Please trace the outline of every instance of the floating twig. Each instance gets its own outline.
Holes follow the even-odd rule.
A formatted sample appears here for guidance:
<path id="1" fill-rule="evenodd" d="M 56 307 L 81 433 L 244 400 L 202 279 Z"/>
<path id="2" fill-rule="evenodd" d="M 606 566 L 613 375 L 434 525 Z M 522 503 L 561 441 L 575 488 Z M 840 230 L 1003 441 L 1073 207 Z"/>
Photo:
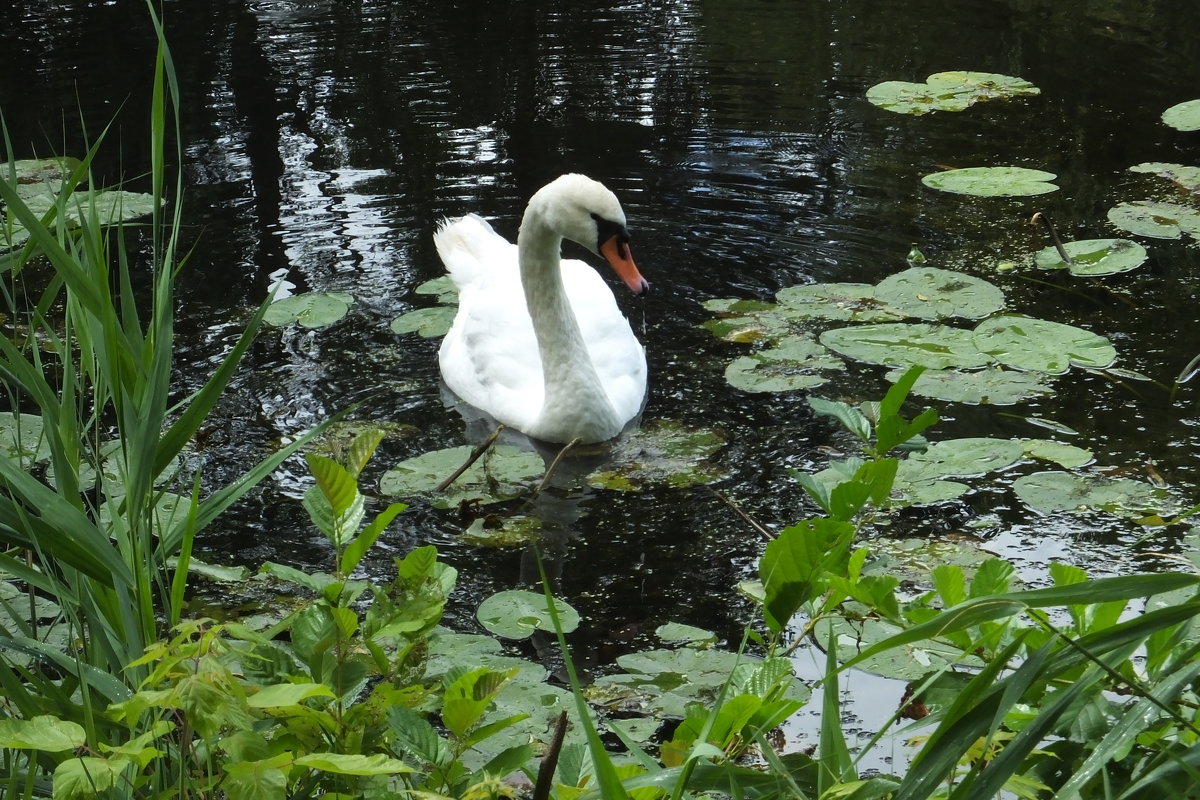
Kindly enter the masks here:
<path id="1" fill-rule="evenodd" d="M 504 429 L 504 425 L 499 425 L 487 439 L 473 451 L 465 463 L 446 479 L 435 487 L 435 492 L 442 492 L 448 487 L 473 465 L 492 445 Z"/>
<path id="2" fill-rule="evenodd" d="M 725 495 L 712 487 L 706 486 L 705 488 L 712 494 L 724 503 L 768 541 L 772 541 L 777 537 L 754 519 Z"/>
<path id="3" fill-rule="evenodd" d="M 568 452 L 583 442 L 580 437 L 576 437 L 559 450 L 559 451 L 548 467 L 542 480 L 532 496 L 535 497 L 541 493 L 548 484 L 554 472 Z"/>

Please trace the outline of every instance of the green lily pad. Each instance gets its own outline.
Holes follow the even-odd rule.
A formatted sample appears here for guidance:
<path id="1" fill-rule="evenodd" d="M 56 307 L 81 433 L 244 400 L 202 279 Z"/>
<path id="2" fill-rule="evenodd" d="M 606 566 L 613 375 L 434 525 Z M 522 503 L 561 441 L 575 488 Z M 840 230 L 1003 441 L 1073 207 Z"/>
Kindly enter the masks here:
<path id="1" fill-rule="evenodd" d="M 925 266 L 908 269 L 884 279 L 876 287 L 874 295 L 890 309 L 894 309 L 907 316 L 933 320 L 955 317 L 982 319 L 1002 309 L 1005 304 L 1004 293 L 991 283 L 967 274 Z"/>
<path id="2" fill-rule="evenodd" d="M 263 320 L 271 325 L 280 326 L 298 323 L 303 327 L 313 329 L 326 326 L 345 318 L 354 299 L 351 294 L 340 292 L 309 292 L 278 299 L 269 306 Z"/>
<path id="3" fill-rule="evenodd" d="M 719 339 L 734 343 L 752 343 L 757 341 L 778 339 L 791 333 L 792 327 L 784 317 L 784 309 L 774 304 L 748 300 L 727 301 L 706 301 L 705 307 L 724 315 L 707 321 L 701 325 Z"/>
<path id="4" fill-rule="evenodd" d="M 476 617 L 486 630 L 495 635 L 511 639 L 525 639 L 538 630 L 554 632 L 555 628 L 543 594 L 524 590 L 506 590 L 486 598 L 478 607 Z M 578 612 L 565 602 L 555 597 L 554 605 L 562 632 L 569 633 L 577 628 L 580 620 Z"/>
<path id="5" fill-rule="evenodd" d="M 1128 168 L 1133 172 L 1153 174 L 1170 180 L 1190 191 L 1200 193 L 1200 167 L 1161 162 L 1146 162 Z"/>
<path id="6" fill-rule="evenodd" d="M 0 456 L 21 463 L 27 467 L 37 463 L 45 463 L 51 459 L 50 444 L 44 435 L 42 418 L 36 415 L 24 414 L 0 413 Z"/>
<path id="7" fill-rule="evenodd" d="M 734 387 L 749 392 L 777 392 L 810 389 L 828 382 L 828 377 L 813 373 L 817 370 L 844 369 L 844 363 L 832 355 L 822 346 L 807 336 L 795 335 L 784 338 L 773 347 L 736 359 L 726 368 L 725 375 L 727 382 Z"/>
<path id="8" fill-rule="evenodd" d="M 1135 269 L 1147 260 L 1147 251 L 1143 246 L 1130 240 L 1117 238 L 1113 239 L 1094 239 L 1065 242 L 1062 247 L 1072 259 L 1072 264 L 1063 261 L 1057 249 L 1053 246 L 1045 248 L 1036 254 L 1035 263 L 1040 268 L 1050 270 L 1067 269 L 1072 275 L 1093 277 L 1111 275 Z"/>
<path id="9" fill-rule="evenodd" d="M 1038 459 L 1052 461 L 1067 469 L 1072 469 L 1083 466 L 1091 462 L 1094 457 L 1091 451 L 1082 448 L 1052 440 L 1040 439 L 1019 439 L 1027 456 Z"/>
<path id="10" fill-rule="evenodd" d="M 1196 99 L 1177 104 L 1169 108 L 1161 115 L 1164 123 L 1178 130 L 1187 132 L 1200 130 L 1200 99 Z"/>
<path id="11" fill-rule="evenodd" d="M 165 532 L 180 524 L 185 520 L 190 509 L 191 498 L 169 493 L 162 493 L 154 504 L 153 517 L 156 532 Z M 122 499 L 116 498 L 105 502 L 101 505 L 97 515 L 99 524 L 104 527 L 120 524 L 120 520 L 112 517 L 114 504 L 119 504 Z"/>
<path id="12" fill-rule="evenodd" d="M 975 342 L 978 349 L 1005 365 L 1018 369 L 1057 374 L 1065 373 L 1072 365 L 1088 368 L 1101 369 L 1110 365 L 1116 358 L 1116 350 L 1106 338 L 1071 325 L 1033 318 L 1006 315 L 985 320 L 975 328 Z"/>
<path id="13" fill-rule="evenodd" d="M 913 454 L 901 462 L 896 476 L 909 482 L 950 477 L 973 477 L 1005 469 L 1024 460 L 1025 450 L 1021 442 L 1015 440 L 984 437 L 973 437 L 947 440 L 934 443 L 924 450 Z"/>
<path id="14" fill-rule="evenodd" d="M 924 397 L 973 405 L 1011 405 L 1053 392 L 1044 374 L 1030 372 L 1023 372 L 1000 368 L 986 368 L 978 371 L 944 370 L 927 370 L 920 375 L 911 390 L 913 394 Z M 895 369 L 885 376 L 887 380 L 894 383 L 904 374 L 905 369 Z"/>
<path id="15" fill-rule="evenodd" d="M 951 71 L 931 74 L 924 84 L 902 81 L 887 81 L 871 87 L 866 95 L 869 102 L 881 108 L 898 113 L 921 115 L 935 111 L 961 111 L 980 101 L 1026 95 L 1037 95 L 1041 90 L 1023 79 L 1000 74 L 965 71 Z"/>
<path id="16" fill-rule="evenodd" d="M 1124 478 L 1107 478 L 1102 476 L 1053 471 L 1046 471 L 1023 476 L 1014 482 L 1013 489 L 1021 500 L 1036 511 L 1047 514 L 1064 511 L 1082 513 L 1098 510 L 1123 516 L 1139 516 L 1148 512 L 1162 511 L 1167 501 L 1167 492 L 1140 481 Z"/>
<path id="17" fill-rule="evenodd" d="M 443 509 L 456 507 L 465 502 L 495 503 L 515 498 L 525 493 L 530 482 L 541 478 L 545 471 L 545 464 L 539 455 L 509 446 L 497 446 L 475 463 L 449 487 L 429 499 L 432 506 Z M 402 462 L 385 472 L 380 479 L 380 490 L 384 495 L 401 497 L 428 494 L 466 462 L 473 450 L 471 446 L 463 446 L 428 452 Z"/>
<path id="18" fill-rule="evenodd" d="M 966 369 L 981 367 L 990 364 L 992 360 L 978 349 L 972 332 L 949 326 L 925 323 L 884 323 L 827 330 L 820 335 L 820 343 L 842 355 L 867 362 L 894 367 L 920 365 L 933 369 L 961 368 Z"/>
<path id="19" fill-rule="evenodd" d="M 445 275 L 423 282 L 414 289 L 414 293 L 435 296 L 440 304 L 455 305 L 458 301 L 458 290 L 449 275 Z"/>
<path id="20" fill-rule="evenodd" d="M 81 162 L 74 157 L 53 157 L 44 159 L 26 159 L 0 164 L 0 180 L 6 181 L 15 186 L 18 196 L 24 199 L 47 191 L 56 194 L 61 190 L 74 170 L 78 168 Z"/>
<path id="21" fill-rule="evenodd" d="M 1200 211 L 1179 204 L 1146 200 L 1121 203 L 1108 211 L 1107 217 L 1115 226 L 1132 234 L 1146 236 L 1151 238 L 1174 239 L 1186 233 L 1194 237 L 1200 237 Z"/>
<path id="22" fill-rule="evenodd" d="M 1058 177 L 1054 173 L 1018 167 L 1001 166 L 997 167 L 976 167 L 948 170 L 924 176 L 921 182 L 931 188 L 946 192 L 976 196 L 1033 196 L 1057 191 L 1058 187 L 1048 182 Z"/>
<path id="23" fill-rule="evenodd" d="M 406 313 L 393 320 L 390 325 L 392 331 L 400 334 L 414 332 L 425 338 L 436 338 L 444 335 L 450 330 L 458 310 L 456 306 L 446 305 L 440 305 L 413 310 Z"/>
<path id="24" fill-rule="evenodd" d="M 808 318 L 861 323 L 898 321 L 906 315 L 902 312 L 889 307 L 879 298 L 873 285 L 860 283 L 838 283 L 834 282 L 803 285 L 783 288 L 775 296 L 787 317 L 802 319 Z"/>
<path id="25" fill-rule="evenodd" d="M 718 637 L 716 633 L 700 628 L 680 623 L 670 622 L 659 626 L 655 631 L 655 635 L 663 642 L 671 643 L 675 642 L 688 644 L 694 646 L 708 647 L 716 644 Z"/>
<path id="26" fill-rule="evenodd" d="M 708 460 L 725 445 L 725 437 L 715 430 L 690 428 L 669 420 L 656 420 L 626 435 L 615 443 L 605 469 L 593 473 L 587 477 L 588 484 L 596 488 L 633 492 L 639 492 L 652 486 L 681 488 L 712 483 L 727 477 L 726 470 Z"/>
<path id="27" fill-rule="evenodd" d="M 942 644 L 930 638 L 889 650 L 857 663 L 856 668 L 881 676 L 906 681 L 915 681 L 935 671 L 951 670 L 956 667 L 980 667 L 984 663 L 975 656 L 964 656 L 960 649 L 948 644 Z M 843 617 L 832 617 L 829 623 L 836 634 L 839 659 L 849 658 L 875 644 L 902 632 L 902 628 L 877 618 L 869 618 L 854 620 Z"/>

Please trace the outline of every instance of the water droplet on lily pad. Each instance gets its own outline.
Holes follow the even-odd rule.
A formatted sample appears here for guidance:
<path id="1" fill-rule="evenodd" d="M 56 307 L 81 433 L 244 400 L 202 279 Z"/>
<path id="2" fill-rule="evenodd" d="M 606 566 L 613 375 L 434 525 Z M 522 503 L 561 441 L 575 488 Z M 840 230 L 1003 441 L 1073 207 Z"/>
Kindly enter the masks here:
<path id="1" fill-rule="evenodd" d="M 1040 319 L 1010 315 L 1005 315 L 985 320 L 976 327 L 975 340 L 977 348 L 1004 365 L 1017 369 L 1059 374 L 1065 373 L 1072 365 L 1100 369 L 1108 366 L 1116 359 L 1116 350 L 1106 338 L 1074 326 Z"/>
<path id="2" fill-rule="evenodd" d="M 1200 130 L 1200 99 L 1195 99 L 1174 105 L 1163 112 L 1162 119 L 1165 124 L 1178 130 L 1187 132 Z"/>
<path id="3" fill-rule="evenodd" d="M 724 469 L 708 460 L 726 443 L 724 435 L 712 429 L 691 428 L 670 420 L 656 420 L 624 436 L 614 444 L 608 465 L 602 470 L 592 473 L 586 481 L 595 488 L 632 492 L 638 492 L 657 486 L 681 488 L 712 483 L 727 477 Z"/>
<path id="4" fill-rule="evenodd" d="M 493 448 L 442 492 L 431 496 L 430 503 L 436 508 L 453 508 L 464 502 L 494 503 L 512 499 L 526 493 L 530 482 L 541 478 L 545 471 L 543 459 L 536 454 L 502 444 Z M 428 452 L 406 460 L 386 471 L 380 478 L 380 490 L 384 495 L 404 497 L 428 494 L 466 462 L 473 450 L 469 445 Z"/>
<path id="5" fill-rule="evenodd" d="M 1049 182 L 1058 176 L 1053 173 L 1020 167 L 1000 166 L 996 167 L 973 167 L 948 170 L 927 175 L 922 178 L 922 183 L 931 188 L 952 193 L 989 197 L 1006 196 L 1033 196 L 1057 191 L 1058 187 Z"/>
<path id="6" fill-rule="evenodd" d="M 1122 202 L 1108 211 L 1107 217 L 1115 226 L 1130 233 L 1153 238 L 1172 239 L 1178 238 L 1184 233 L 1200 238 L 1200 211 L 1179 204 L 1146 200 Z"/>
<path id="7" fill-rule="evenodd" d="M 326 326 L 345 318 L 354 299 L 352 295 L 344 292 L 309 292 L 278 299 L 269 306 L 264 316 L 264 321 L 271 325 L 282 326 L 297 323 L 303 327 L 313 329 Z"/>
<path id="8" fill-rule="evenodd" d="M 1040 268 L 1050 270 L 1068 269 L 1072 275 L 1095 277 L 1116 274 L 1134 269 L 1147 261 L 1147 251 L 1143 246 L 1130 240 L 1118 239 L 1094 239 L 1065 242 L 1063 248 L 1071 258 L 1071 263 L 1064 262 L 1056 247 L 1044 248 L 1035 255 L 1035 263 Z"/>

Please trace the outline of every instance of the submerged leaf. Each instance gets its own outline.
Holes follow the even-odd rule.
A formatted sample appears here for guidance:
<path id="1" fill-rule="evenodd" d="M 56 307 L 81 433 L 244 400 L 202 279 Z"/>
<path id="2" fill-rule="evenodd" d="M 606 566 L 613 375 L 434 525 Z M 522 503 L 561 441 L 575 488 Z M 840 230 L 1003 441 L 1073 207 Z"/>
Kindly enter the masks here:
<path id="1" fill-rule="evenodd" d="M 1054 173 L 1019 167 L 1001 166 L 997 167 L 974 167 L 948 170 L 924 176 L 921 181 L 928 187 L 942 191 L 975 196 L 1033 196 L 1057 191 L 1058 187 L 1048 182 L 1058 177 Z"/>
<path id="2" fill-rule="evenodd" d="M 1183 165 L 1174 163 L 1156 162 L 1146 162 L 1128 168 L 1132 172 L 1153 174 L 1173 181 L 1189 191 L 1200 193 L 1200 167 Z"/>

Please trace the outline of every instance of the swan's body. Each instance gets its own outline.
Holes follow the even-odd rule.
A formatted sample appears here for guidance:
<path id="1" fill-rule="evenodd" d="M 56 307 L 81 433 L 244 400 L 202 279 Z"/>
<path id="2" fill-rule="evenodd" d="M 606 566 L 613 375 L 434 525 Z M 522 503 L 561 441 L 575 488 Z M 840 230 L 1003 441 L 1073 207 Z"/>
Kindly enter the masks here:
<path id="1" fill-rule="evenodd" d="M 595 253 L 602 252 L 632 290 L 641 295 L 648 287 L 629 255 L 624 214 L 614 195 L 600 184 L 581 175 L 563 175 L 537 192 L 528 204 L 515 246 L 499 235 L 481 217 L 470 215 L 443 223 L 435 236 L 436 248 L 459 292 L 459 311 L 440 349 L 439 360 L 444 382 L 461 399 L 532 438 L 553 442 L 599 442 L 615 437 L 640 410 L 646 391 L 646 354 L 616 304 L 613 294 L 598 273 L 583 261 L 560 259 L 561 242 L 568 237 Z"/>

